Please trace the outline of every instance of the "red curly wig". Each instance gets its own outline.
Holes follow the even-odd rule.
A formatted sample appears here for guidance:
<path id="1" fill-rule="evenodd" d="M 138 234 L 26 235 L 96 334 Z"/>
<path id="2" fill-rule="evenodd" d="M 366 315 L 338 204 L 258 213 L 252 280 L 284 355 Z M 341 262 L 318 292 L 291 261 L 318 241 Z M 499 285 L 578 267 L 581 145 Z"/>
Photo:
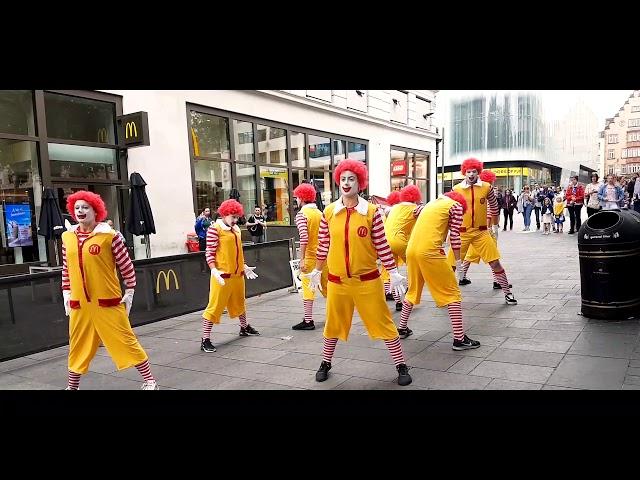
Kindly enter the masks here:
<path id="1" fill-rule="evenodd" d="M 75 221 L 77 221 L 74 209 L 75 203 L 79 200 L 84 200 L 92 207 L 95 212 L 97 222 L 102 222 L 107 216 L 107 211 L 106 206 L 100 195 L 85 190 L 81 190 L 74 193 L 67 198 L 66 208 L 68 212 Z"/>
<path id="2" fill-rule="evenodd" d="M 483 170 L 479 177 L 481 181 L 491 183 L 493 184 L 497 178 L 495 173 L 490 170 Z"/>
<path id="3" fill-rule="evenodd" d="M 315 202 L 316 196 L 316 192 L 314 186 L 307 183 L 303 183 L 296 187 L 293 193 L 295 197 L 296 197 L 302 201 L 309 203 Z"/>
<path id="4" fill-rule="evenodd" d="M 393 206 L 401 201 L 400 196 L 400 191 L 396 190 L 395 190 L 390 193 L 386 199 L 387 202 L 389 206 Z"/>
<path id="5" fill-rule="evenodd" d="M 334 171 L 334 181 L 339 186 L 341 173 L 345 171 L 351 171 L 356 174 L 358 181 L 360 191 L 365 190 L 368 184 L 368 172 L 365 164 L 359 161 L 348 158 L 343 159 L 345 160 L 340 161 Z"/>
<path id="6" fill-rule="evenodd" d="M 419 188 L 415 185 L 408 185 L 400 190 L 400 200 L 403 202 L 409 202 L 416 203 L 421 202 L 422 198 L 421 192 Z"/>
<path id="7" fill-rule="evenodd" d="M 243 215 L 244 213 L 242 204 L 232 198 L 221 203 L 217 210 L 220 216 L 225 217 L 229 215 L 235 215 L 239 217 Z"/>
<path id="8" fill-rule="evenodd" d="M 483 163 L 477 159 L 473 158 L 468 158 L 462 162 L 461 168 L 461 172 L 464 176 L 465 175 L 467 170 L 470 169 L 476 169 L 479 175 L 482 172 L 483 168 Z"/>
<path id="9" fill-rule="evenodd" d="M 467 208 L 467 204 L 466 200 L 463 195 L 458 192 L 454 191 L 450 191 L 444 194 L 444 195 L 450 198 L 461 205 L 463 210 L 463 214 L 466 212 Z"/>

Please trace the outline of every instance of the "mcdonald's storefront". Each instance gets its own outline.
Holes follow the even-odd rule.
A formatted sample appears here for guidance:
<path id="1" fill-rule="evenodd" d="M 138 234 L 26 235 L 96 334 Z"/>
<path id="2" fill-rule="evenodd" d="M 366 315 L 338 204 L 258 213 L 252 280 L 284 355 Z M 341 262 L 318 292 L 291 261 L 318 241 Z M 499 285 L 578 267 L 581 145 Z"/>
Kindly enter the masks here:
<path id="1" fill-rule="evenodd" d="M 121 229 L 127 198 L 127 150 L 123 144 L 117 121 L 123 114 L 122 96 L 92 91 L 29 90 L 0 90 L 0 276 L 29 272 L 29 267 L 48 262 L 55 264 L 55 254 L 51 242 L 47 243 L 37 232 L 43 186 L 56 188 L 62 212 L 66 213 L 66 197 L 75 191 L 85 189 L 99 193 L 107 204 L 109 215 L 116 227 Z M 129 129 L 132 142 L 134 131 L 130 123 Z"/>

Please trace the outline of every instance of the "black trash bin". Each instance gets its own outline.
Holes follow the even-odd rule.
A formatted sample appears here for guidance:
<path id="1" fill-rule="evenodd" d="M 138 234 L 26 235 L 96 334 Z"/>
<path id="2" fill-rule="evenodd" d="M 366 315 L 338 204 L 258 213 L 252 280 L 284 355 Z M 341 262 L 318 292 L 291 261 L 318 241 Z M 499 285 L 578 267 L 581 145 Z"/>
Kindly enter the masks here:
<path id="1" fill-rule="evenodd" d="M 598 212 L 587 219 L 582 225 L 578 233 L 578 241 L 582 304 L 581 311 L 584 316 L 596 319 L 614 320 L 640 316 L 640 286 L 635 282 L 629 281 L 630 276 L 640 270 L 640 214 L 630 210 L 609 210 Z"/>

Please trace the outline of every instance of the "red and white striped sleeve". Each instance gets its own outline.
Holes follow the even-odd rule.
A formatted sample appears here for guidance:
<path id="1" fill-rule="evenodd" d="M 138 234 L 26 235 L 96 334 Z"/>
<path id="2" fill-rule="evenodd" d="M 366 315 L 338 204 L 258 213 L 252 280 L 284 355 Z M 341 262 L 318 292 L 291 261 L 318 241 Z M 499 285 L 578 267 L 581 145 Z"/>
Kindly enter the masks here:
<path id="1" fill-rule="evenodd" d="M 422 211 L 423 207 L 424 209 L 425 204 L 420 204 L 422 205 L 418 205 L 414 210 L 413 215 L 416 219 L 419 216 Z"/>
<path id="2" fill-rule="evenodd" d="M 300 245 L 308 245 L 308 234 L 307 219 L 301 211 L 297 213 L 295 218 L 295 222 L 298 229 L 300 240 Z"/>
<path id="3" fill-rule="evenodd" d="M 206 242 L 206 250 L 205 255 L 206 261 L 209 266 L 215 265 L 216 258 L 216 254 L 219 242 L 219 236 L 217 228 L 212 225 L 207 229 Z"/>
<path id="4" fill-rule="evenodd" d="M 493 189 L 492 188 L 487 196 L 488 204 L 489 207 L 487 211 L 487 215 L 490 216 L 498 216 L 499 214 L 499 208 L 496 196 Z"/>
<path id="5" fill-rule="evenodd" d="M 451 207 L 449 211 L 449 220 L 448 224 L 449 232 L 449 239 L 450 245 L 452 249 L 460 249 L 461 247 L 460 228 L 462 224 L 463 218 L 463 210 L 460 204 L 455 203 Z"/>
<path id="6" fill-rule="evenodd" d="M 63 266 L 62 271 L 62 280 L 61 282 L 62 286 L 62 290 L 70 290 L 70 282 L 67 263 L 66 250 L 64 243 L 62 245 L 62 262 Z"/>
<path id="7" fill-rule="evenodd" d="M 380 213 L 376 210 L 374 213 L 371 233 L 371 237 L 379 258 L 384 267 L 387 271 L 397 268 L 390 248 L 385 235 L 383 222 Z"/>
<path id="8" fill-rule="evenodd" d="M 328 254 L 330 243 L 330 236 L 329 231 L 328 224 L 325 217 L 323 212 L 319 228 L 318 240 L 319 238 L 316 257 L 317 261 L 322 261 L 326 260 Z"/>
<path id="9" fill-rule="evenodd" d="M 136 275 L 134 266 L 129 256 L 129 254 L 121 235 L 117 234 L 113 236 L 112 245 L 112 250 L 116 264 L 125 284 L 126 288 L 134 288 L 136 285 Z"/>

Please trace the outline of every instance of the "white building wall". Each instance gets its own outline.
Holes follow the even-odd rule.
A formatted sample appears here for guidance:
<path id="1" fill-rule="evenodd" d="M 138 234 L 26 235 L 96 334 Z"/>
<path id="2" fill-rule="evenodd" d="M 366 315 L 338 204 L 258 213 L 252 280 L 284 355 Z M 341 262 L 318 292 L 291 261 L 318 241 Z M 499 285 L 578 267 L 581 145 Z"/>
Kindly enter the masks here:
<path id="1" fill-rule="evenodd" d="M 132 90 L 111 90 L 106 92 L 123 96 L 123 112 L 148 111 L 151 146 L 129 149 L 128 172 L 139 172 L 148 184 L 146 190 L 154 212 L 157 234 L 151 236 L 152 257 L 186 252 L 186 234 L 193 231 L 194 212 L 186 103 L 191 103 L 316 130 L 368 140 L 369 150 L 370 194 L 387 195 L 390 190 L 390 146 L 394 145 L 431 152 L 430 179 L 430 191 L 433 199 L 436 187 L 435 162 L 435 127 L 425 129 L 391 123 L 389 119 L 391 110 L 391 91 L 368 91 L 368 114 L 346 109 L 347 91 L 331 91 L 331 102 L 307 97 L 305 90 L 293 91 L 188 90 L 154 91 Z M 136 257 L 143 256 L 144 247 L 136 237 Z"/>

